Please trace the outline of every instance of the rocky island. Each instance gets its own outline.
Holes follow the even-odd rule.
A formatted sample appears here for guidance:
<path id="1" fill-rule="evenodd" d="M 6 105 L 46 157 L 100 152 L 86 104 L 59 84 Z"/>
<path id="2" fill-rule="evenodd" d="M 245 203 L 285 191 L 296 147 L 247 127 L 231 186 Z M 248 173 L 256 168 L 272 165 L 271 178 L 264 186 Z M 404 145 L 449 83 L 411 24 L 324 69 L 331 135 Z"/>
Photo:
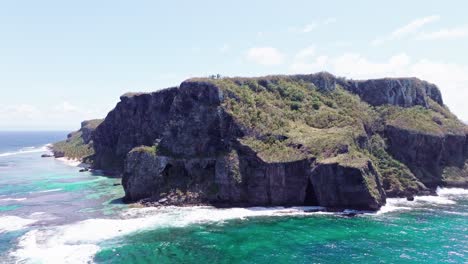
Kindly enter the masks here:
<path id="1" fill-rule="evenodd" d="M 271 206 L 314 205 L 332 208 L 348 208 L 368 210 L 378 210 L 385 202 L 387 197 L 409 197 L 433 193 L 437 186 L 468 187 L 468 129 L 444 104 L 439 89 L 434 85 L 416 78 L 389 78 L 370 80 L 348 80 L 323 72 L 318 74 L 248 78 L 195 78 L 184 81 L 180 86 L 149 93 L 129 93 L 121 96 L 120 101 L 104 120 L 84 121 L 80 130 L 70 134 L 67 140 L 53 144 L 54 156 L 75 158 L 89 164 L 95 169 L 121 176 L 127 202 L 141 201 L 151 203 L 184 205 L 201 203 L 225 206 Z"/>

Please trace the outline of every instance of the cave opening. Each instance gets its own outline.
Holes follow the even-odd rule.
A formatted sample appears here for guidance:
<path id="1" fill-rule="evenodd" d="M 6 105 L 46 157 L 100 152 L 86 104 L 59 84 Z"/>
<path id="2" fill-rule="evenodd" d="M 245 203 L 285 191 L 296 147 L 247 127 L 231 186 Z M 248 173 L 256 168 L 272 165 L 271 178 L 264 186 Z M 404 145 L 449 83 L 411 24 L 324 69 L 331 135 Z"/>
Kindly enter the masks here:
<path id="1" fill-rule="evenodd" d="M 307 182 L 306 192 L 305 194 L 304 205 L 309 206 L 318 206 L 318 202 L 316 196 L 313 185 L 310 179 Z"/>

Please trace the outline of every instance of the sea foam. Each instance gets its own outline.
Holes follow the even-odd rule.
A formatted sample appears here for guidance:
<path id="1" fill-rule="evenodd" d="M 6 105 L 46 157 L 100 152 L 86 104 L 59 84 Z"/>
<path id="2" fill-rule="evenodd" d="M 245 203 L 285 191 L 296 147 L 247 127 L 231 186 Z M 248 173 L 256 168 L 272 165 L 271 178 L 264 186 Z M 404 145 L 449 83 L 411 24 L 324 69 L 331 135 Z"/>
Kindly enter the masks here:
<path id="1" fill-rule="evenodd" d="M 134 233 L 141 232 L 157 228 L 172 227 L 183 227 L 193 224 L 220 224 L 229 220 L 246 220 L 252 217 L 282 217 L 299 216 L 321 214 L 339 214 L 341 213 L 315 212 L 317 210 L 324 210 L 324 207 L 272 207 L 268 208 L 262 207 L 217 209 L 212 207 L 197 206 L 189 207 L 132 208 L 125 211 L 116 219 L 90 219 L 70 224 L 42 229 L 31 230 L 20 238 L 17 249 L 9 254 L 21 262 L 58 263 L 88 263 L 93 261 L 94 256 L 101 248 L 103 242 Z M 423 208 L 429 204 L 451 204 L 455 202 L 447 197 L 455 193 L 464 193 L 458 190 L 442 188 L 438 190 L 439 196 L 425 196 L 415 197 L 415 201 L 408 201 L 404 198 L 393 198 L 387 199 L 387 204 L 380 209 L 375 215 L 402 210 L 411 210 L 415 208 Z"/>
<path id="2" fill-rule="evenodd" d="M 397 211 L 427 208 L 428 205 L 451 205 L 456 204 L 456 197 L 468 196 L 468 190 L 460 188 L 448 188 L 438 187 L 436 191 L 437 195 L 431 196 L 415 196 L 414 201 L 409 201 L 405 198 L 387 198 L 385 206 L 381 207 L 381 209 L 376 213 L 377 215 L 395 211 Z"/>
<path id="3" fill-rule="evenodd" d="M 27 219 L 15 216 L 0 216 L 0 233 L 9 232 L 23 229 L 32 224 L 38 221 L 34 219 Z"/>
<path id="4" fill-rule="evenodd" d="M 21 198 L 0 198 L 0 201 L 6 201 L 4 202 L 15 201 L 23 201 L 28 199 L 23 197 Z"/>
<path id="5" fill-rule="evenodd" d="M 49 151 L 50 144 L 47 144 L 41 147 L 26 147 L 22 148 L 17 151 L 0 153 L 0 157 L 4 157 L 18 155 L 22 154 L 35 153 L 44 152 Z"/>
<path id="6" fill-rule="evenodd" d="M 440 196 L 468 196 L 468 189 L 456 188 L 443 188 L 439 187 L 438 189 L 437 187 L 437 194 Z"/>
<path id="7" fill-rule="evenodd" d="M 210 223 L 221 223 L 228 220 L 264 216 L 296 216 L 310 214 L 306 211 L 325 209 L 320 207 L 298 207 L 286 208 L 282 207 L 266 208 L 261 207 L 220 209 L 209 207 L 166 207 L 162 208 L 136 208 L 130 209 L 121 214 L 120 219 L 90 219 L 67 225 L 29 231 L 19 239 L 18 249 L 10 254 L 20 262 L 59 263 L 83 263 L 92 262 L 93 257 L 100 249 L 101 242 L 134 233 L 161 227 L 183 227 L 191 224 Z"/>

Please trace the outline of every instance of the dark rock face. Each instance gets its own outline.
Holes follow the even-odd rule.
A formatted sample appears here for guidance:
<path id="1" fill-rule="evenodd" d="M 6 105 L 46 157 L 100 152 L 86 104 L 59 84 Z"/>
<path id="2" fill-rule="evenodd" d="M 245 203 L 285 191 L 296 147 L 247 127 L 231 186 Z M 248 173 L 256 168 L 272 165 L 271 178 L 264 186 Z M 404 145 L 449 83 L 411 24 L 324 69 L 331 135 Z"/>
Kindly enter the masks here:
<path id="1" fill-rule="evenodd" d="M 92 120 L 87 120 L 82 122 L 81 124 L 81 128 L 80 130 L 82 133 L 81 137 L 82 137 L 85 144 L 88 144 L 92 140 L 92 136 L 96 128 L 102 121 L 101 119 L 96 119 Z"/>
<path id="2" fill-rule="evenodd" d="M 383 191 L 381 182 L 378 173 L 369 160 L 363 167 L 357 168 L 350 166 L 345 166 L 335 162 L 331 163 L 320 164 L 314 168 L 311 174 L 310 179 L 318 204 L 328 207 L 339 207 L 378 210 L 385 202 L 385 192 Z"/>
<path id="3" fill-rule="evenodd" d="M 361 169 L 343 167 L 337 164 L 315 166 L 314 160 L 304 160 L 281 163 L 267 163 L 258 158 L 252 151 L 245 147 L 240 147 L 241 151 L 234 151 L 222 157 L 214 158 L 200 158 L 178 159 L 162 156 L 156 156 L 146 153 L 132 152 L 127 156 L 123 183 L 126 193 L 126 201 L 134 201 L 149 197 L 156 201 L 162 199 L 175 190 L 185 193 L 192 193 L 196 199 L 189 202 L 194 203 L 205 203 L 235 206 L 233 205 L 246 206 L 253 205 L 262 206 L 283 205 L 287 206 L 296 205 L 310 205 L 345 208 L 354 208 L 370 210 L 376 210 L 385 203 L 385 197 L 377 173 L 370 163 Z M 376 195 L 366 186 L 370 184 L 377 189 Z"/>
<path id="4" fill-rule="evenodd" d="M 331 74 L 327 72 L 321 72 L 319 73 L 307 75 L 297 75 L 293 76 L 293 78 L 313 83 L 320 91 L 328 92 L 332 91 L 336 89 L 337 80 L 336 77 Z"/>
<path id="5" fill-rule="evenodd" d="M 122 96 L 120 101 L 115 108 L 107 116 L 105 120 L 96 130 L 93 135 L 95 152 L 94 166 L 101 169 L 122 171 L 125 157 L 133 147 L 141 145 L 152 145 L 156 140 L 161 139 L 165 127 L 169 120 L 169 113 L 172 102 L 179 90 L 178 88 L 171 88 L 148 94 L 127 94 Z"/>
<path id="6" fill-rule="evenodd" d="M 211 82 L 202 80 L 184 81 L 179 88 L 171 88 L 152 93 L 124 94 L 117 105 L 96 129 L 87 129 L 89 123 L 83 122 L 81 131 L 84 143 L 92 141 L 94 146 L 93 167 L 123 174 L 122 182 L 125 192 L 125 200 L 129 202 L 147 199 L 163 204 L 189 204 L 206 203 L 233 206 L 305 205 L 376 210 L 385 203 L 386 196 L 378 168 L 368 159 L 352 165 L 338 161 L 318 160 L 316 156 L 283 162 L 266 162 L 250 147 L 241 143 L 241 139 L 248 135 L 262 140 L 262 136 L 279 141 L 288 140 L 285 135 L 257 135 L 242 125 L 224 106 L 228 93 Z M 468 140 L 466 135 L 433 135 L 387 126 L 384 133 L 388 143 L 388 151 L 399 161 L 405 164 L 424 185 L 431 188 L 441 185 L 463 186 L 468 176 Z M 357 95 L 364 101 L 373 106 L 390 105 L 405 107 L 421 106 L 429 108 L 429 98 L 442 105 L 442 98 L 436 86 L 415 78 L 385 79 L 358 81 L 339 79 L 328 73 L 319 73 L 310 75 L 298 75 L 285 78 L 312 84 L 321 92 L 328 95 L 340 87 Z M 358 148 L 365 148 L 370 136 L 363 134 L 358 140 Z M 266 86 L 277 77 L 258 79 L 258 84 Z M 145 145 L 154 149 L 137 148 Z M 349 152 L 347 146 L 341 154 Z M 230 100 L 242 100 L 231 96 Z"/>
<path id="7" fill-rule="evenodd" d="M 437 135 L 418 133 L 418 132 L 406 130 L 392 126 L 387 126 L 385 132 L 388 139 L 389 147 L 390 152 L 399 160 L 408 165 L 408 166 L 417 178 L 428 187 L 434 188 L 439 185 L 452 185 L 451 181 L 443 178 L 444 168 L 449 167 L 454 167 L 463 169 L 465 162 L 468 157 L 463 147 L 466 146 L 467 136 L 462 134 L 458 135 L 454 134 Z M 467 178 L 468 174 L 461 176 Z"/>
<path id="8" fill-rule="evenodd" d="M 226 146 L 229 135 L 223 126 L 224 114 L 220 106 L 222 99 L 222 92 L 212 84 L 200 82 L 183 82 L 179 89 L 178 95 L 175 97 L 168 113 L 160 113 L 160 115 L 166 115 L 170 121 L 166 129 L 162 129 L 163 135 L 160 145 L 163 149 L 169 152 L 172 156 L 183 157 L 206 156 L 213 156 L 221 152 L 226 151 Z"/>
<path id="9" fill-rule="evenodd" d="M 427 97 L 430 98 L 441 105 L 443 104 L 442 97 L 438 88 L 434 85 L 424 81 L 414 78 L 400 78 L 396 79 L 390 78 L 382 79 L 360 81 L 341 81 L 340 84 L 346 89 L 358 95 L 365 101 L 372 105 L 377 106 L 387 104 L 405 107 L 420 105 L 424 107 L 428 107 Z"/>
<path id="10" fill-rule="evenodd" d="M 126 193 L 125 200 L 132 201 L 147 198 L 157 201 L 168 198 L 172 193 L 180 192 L 192 197 L 189 203 L 205 203 L 227 205 L 319 205 L 337 207 L 346 207 L 375 210 L 384 203 L 383 191 L 375 171 L 370 164 L 361 169 L 345 168 L 337 165 L 331 170 L 325 170 L 326 166 L 319 167 L 315 174 L 311 175 L 316 161 L 307 159 L 289 162 L 268 163 L 264 161 L 250 148 L 239 143 L 237 139 L 242 135 L 242 131 L 230 116 L 225 113 L 221 107 L 223 95 L 221 90 L 211 84 L 200 82 L 184 82 L 173 100 L 169 112 L 159 113 L 163 115 L 169 115 L 168 122 L 158 145 L 159 154 L 135 151 L 131 151 L 125 160 L 123 179 L 123 185 Z M 376 197 L 372 196 L 365 180 L 373 182 L 373 187 L 378 188 Z M 335 187 L 341 184 L 350 184 L 350 186 Z M 328 200 L 333 196 L 340 197 L 334 200 Z M 315 193 L 320 194 L 316 198 Z M 351 171 L 351 176 L 347 175 Z"/>
<path id="11" fill-rule="evenodd" d="M 150 197 L 158 193 L 156 193 L 163 184 L 163 178 L 162 173 L 168 164 L 169 159 L 166 157 L 161 157 L 142 152 L 130 152 L 127 156 L 125 163 L 125 167 L 122 184 L 126 191 L 126 199 L 130 201 L 137 201 L 137 200 Z"/>

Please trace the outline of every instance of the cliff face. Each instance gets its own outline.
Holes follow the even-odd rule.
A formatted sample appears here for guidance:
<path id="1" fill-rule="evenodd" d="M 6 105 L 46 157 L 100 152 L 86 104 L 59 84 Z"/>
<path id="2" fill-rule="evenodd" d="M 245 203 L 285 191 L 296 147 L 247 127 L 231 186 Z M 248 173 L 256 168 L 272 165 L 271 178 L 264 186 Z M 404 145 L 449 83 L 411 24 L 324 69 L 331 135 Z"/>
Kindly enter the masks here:
<path id="1" fill-rule="evenodd" d="M 136 146 L 144 145 L 151 146 L 156 141 L 161 138 L 168 121 L 170 107 L 178 91 L 177 87 L 164 90 L 152 93 L 132 94 L 131 93 L 121 96 L 120 101 L 117 105 L 107 116 L 105 120 L 96 130 L 93 135 L 95 152 L 94 167 L 111 171 L 122 171 L 125 157 L 130 150 Z"/>
<path id="2" fill-rule="evenodd" d="M 147 94 L 129 94 L 122 96 L 121 100 L 92 134 L 94 151 L 93 167 L 122 173 L 126 201 L 149 200 L 165 204 L 207 203 L 225 205 L 316 205 L 340 208 L 377 209 L 385 203 L 386 196 L 409 196 L 420 193 L 426 193 L 438 185 L 466 186 L 468 181 L 467 159 L 468 155 L 467 129 L 443 105 L 440 93 L 436 86 L 414 78 L 359 81 L 344 80 L 327 73 L 309 75 L 277 76 L 258 78 L 194 79 L 183 82 L 180 87 Z"/>
<path id="3" fill-rule="evenodd" d="M 55 157 L 66 157 L 74 159 L 80 159 L 86 162 L 92 162 L 92 157 L 94 154 L 94 150 L 93 141 L 92 137 L 96 128 L 102 123 L 103 119 L 95 119 L 81 122 L 81 128 L 77 131 L 68 134 L 67 139 L 63 141 L 53 144 L 53 152 Z"/>
<path id="4" fill-rule="evenodd" d="M 440 186 L 452 186 L 465 185 L 467 180 L 467 176 L 466 172 L 453 172 L 453 169 L 459 169 L 463 170 L 467 159 L 466 150 L 463 146 L 466 146 L 467 138 L 466 134 L 429 134 L 421 133 L 392 126 L 388 126 L 385 131 L 387 137 L 389 141 L 389 151 L 399 160 L 408 165 L 408 166 L 414 174 L 425 186 L 433 188 Z"/>
<path id="5" fill-rule="evenodd" d="M 411 107 L 417 105 L 427 107 L 429 106 L 428 99 L 431 99 L 443 106 L 442 96 L 438 88 L 433 84 L 414 78 L 386 78 L 384 79 L 357 81 L 347 81 L 341 82 L 346 89 L 360 96 L 361 99 L 374 106 L 386 105 L 386 104 L 404 107 Z"/>

